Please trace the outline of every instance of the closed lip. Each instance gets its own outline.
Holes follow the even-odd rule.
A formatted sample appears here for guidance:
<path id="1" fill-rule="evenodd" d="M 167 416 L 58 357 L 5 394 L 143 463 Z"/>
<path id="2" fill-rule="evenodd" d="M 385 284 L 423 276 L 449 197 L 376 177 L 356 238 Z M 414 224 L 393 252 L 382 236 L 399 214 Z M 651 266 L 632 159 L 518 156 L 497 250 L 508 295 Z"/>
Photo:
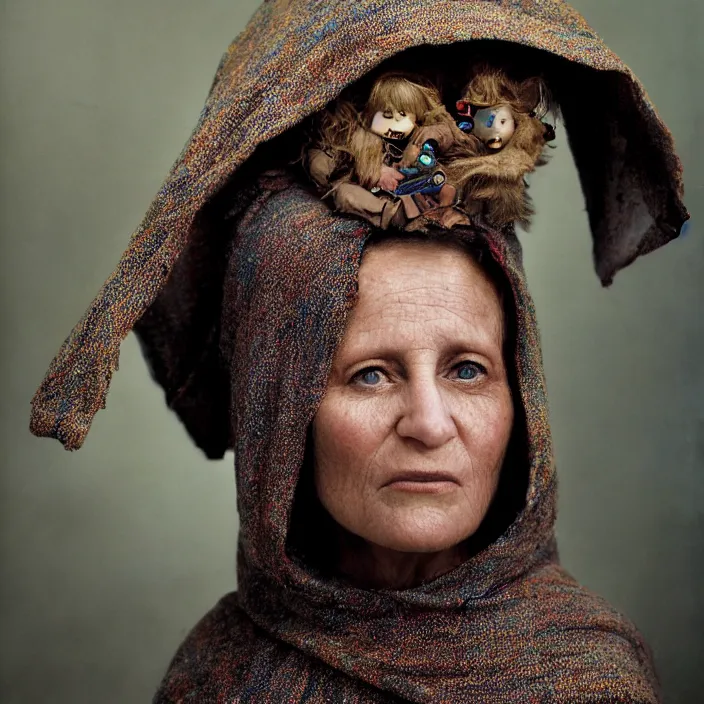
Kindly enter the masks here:
<path id="1" fill-rule="evenodd" d="M 447 472 L 435 471 L 405 471 L 392 476 L 383 486 L 388 486 L 395 483 L 405 482 L 432 483 L 449 482 L 458 484 L 457 479 L 451 474 Z"/>

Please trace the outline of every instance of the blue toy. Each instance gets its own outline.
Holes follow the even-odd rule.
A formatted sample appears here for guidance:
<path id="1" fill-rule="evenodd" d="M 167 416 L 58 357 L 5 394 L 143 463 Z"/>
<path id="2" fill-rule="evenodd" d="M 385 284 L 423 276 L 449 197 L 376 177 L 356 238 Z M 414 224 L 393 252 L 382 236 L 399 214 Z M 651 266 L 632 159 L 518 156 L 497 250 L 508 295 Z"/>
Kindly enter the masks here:
<path id="1" fill-rule="evenodd" d="M 436 153 L 437 146 L 431 140 L 424 143 L 413 167 L 400 168 L 400 172 L 407 178 L 394 190 L 394 195 L 399 196 L 421 194 L 434 195 L 440 192 L 447 179 L 445 173 L 439 168 Z"/>

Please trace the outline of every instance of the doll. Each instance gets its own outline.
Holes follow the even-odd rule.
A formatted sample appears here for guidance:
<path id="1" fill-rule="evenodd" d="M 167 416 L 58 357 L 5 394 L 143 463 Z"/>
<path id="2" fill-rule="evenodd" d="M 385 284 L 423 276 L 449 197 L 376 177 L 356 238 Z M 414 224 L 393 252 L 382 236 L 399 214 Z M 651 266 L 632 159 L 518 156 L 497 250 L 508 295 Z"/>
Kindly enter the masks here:
<path id="1" fill-rule="evenodd" d="M 463 208 L 472 215 L 482 214 L 490 224 L 501 227 L 517 221 L 526 228 L 533 213 L 526 190 L 525 175 L 545 162 L 543 154 L 546 143 L 555 137 L 554 128 L 542 122 L 537 114 L 548 110 L 548 93 L 542 79 L 511 80 L 502 70 L 479 64 L 475 69 L 473 77 L 466 86 L 457 105 L 460 120 L 459 127 L 474 139 L 447 167 L 448 174 L 459 189 Z"/>
<path id="2" fill-rule="evenodd" d="M 376 79 L 361 114 L 352 101 L 339 101 L 334 108 L 323 113 L 319 125 L 319 138 L 307 154 L 307 166 L 311 177 L 326 194 L 332 196 L 337 211 L 358 215 L 384 230 L 390 226 L 403 227 L 426 211 L 452 207 L 456 199 L 456 189 L 449 184 L 436 158 L 451 148 L 455 143 L 466 139 L 443 104 L 436 88 L 422 79 L 398 73 L 387 73 Z"/>
<path id="3" fill-rule="evenodd" d="M 471 132 L 490 150 L 498 150 L 502 148 L 508 143 L 515 132 L 516 122 L 512 109 L 507 105 L 500 105 L 483 108 L 474 108 L 463 99 L 457 103 L 459 116 L 470 119 L 460 123 L 460 128 L 466 131 Z"/>

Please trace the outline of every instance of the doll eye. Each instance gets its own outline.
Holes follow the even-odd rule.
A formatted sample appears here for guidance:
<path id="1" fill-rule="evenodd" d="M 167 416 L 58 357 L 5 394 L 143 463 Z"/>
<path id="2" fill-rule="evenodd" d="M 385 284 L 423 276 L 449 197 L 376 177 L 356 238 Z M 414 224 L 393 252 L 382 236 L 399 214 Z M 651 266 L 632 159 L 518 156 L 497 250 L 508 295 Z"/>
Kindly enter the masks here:
<path id="1" fill-rule="evenodd" d="M 383 117 L 386 119 L 391 119 L 393 118 L 393 114 L 392 111 L 388 110 L 387 110 L 383 112 Z"/>
<path id="2" fill-rule="evenodd" d="M 401 117 L 406 117 L 406 115 L 407 115 L 405 111 L 400 111 L 399 114 Z"/>

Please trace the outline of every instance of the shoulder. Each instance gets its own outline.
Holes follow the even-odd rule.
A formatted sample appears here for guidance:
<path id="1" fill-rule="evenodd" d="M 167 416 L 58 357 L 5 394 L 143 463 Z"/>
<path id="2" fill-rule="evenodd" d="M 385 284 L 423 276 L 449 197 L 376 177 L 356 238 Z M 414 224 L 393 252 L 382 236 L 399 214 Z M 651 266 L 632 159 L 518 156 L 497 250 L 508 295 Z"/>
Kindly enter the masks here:
<path id="1" fill-rule="evenodd" d="M 656 704 L 660 701 L 659 686 L 650 649 L 633 623 L 601 597 L 581 586 L 560 565 L 548 564 L 506 587 L 500 597 L 507 609 L 522 613 L 522 630 L 533 667 L 540 672 L 556 701 L 611 702 L 639 704 Z"/>
<path id="2" fill-rule="evenodd" d="M 198 701 L 215 701 L 225 691 L 237 691 L 242 680 L 249 668 L 252 642 L 257 639 L 255 626 L 238 606 L 237 592 L 233 592 L 222 598 L 192 629 L 176 653 L 154 699 L 154 704 L 170 704 L 174 702 L 190 701 L 193 696 L 199 697 Z M 213 672 L 228 672 L 228 682 L 213 682 Z"/>

